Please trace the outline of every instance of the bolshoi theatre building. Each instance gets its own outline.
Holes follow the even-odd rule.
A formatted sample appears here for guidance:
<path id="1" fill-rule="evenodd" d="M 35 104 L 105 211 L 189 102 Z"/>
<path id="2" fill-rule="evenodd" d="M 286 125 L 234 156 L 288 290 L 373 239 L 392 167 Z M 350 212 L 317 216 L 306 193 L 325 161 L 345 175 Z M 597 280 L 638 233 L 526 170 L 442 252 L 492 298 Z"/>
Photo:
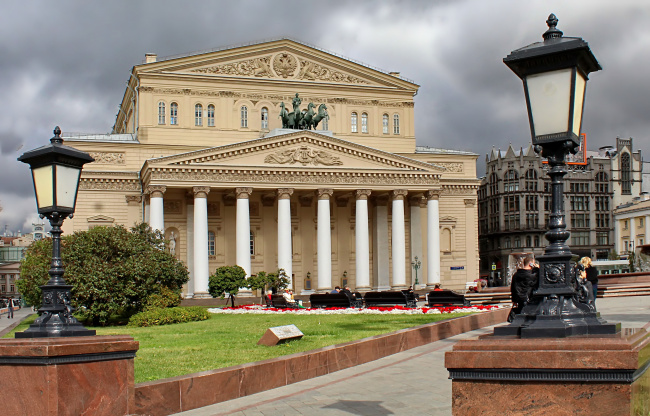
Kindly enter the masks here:
<path id="1" fill-rule="evenodd" d="M 111 135 L 64 135 L 66 144 L 89 153 L 96 160 L 83 169 L 75 217 L 65 223 L 66 232 L 89 229 L 94 226 L 122 224 L 128 227 L 143 221 L 164 233 L 173 254 L 187 264 L 191 278 L 184 290 L 184 297 L 208 297 L 208 277 L 220 266 L 237 264 L 245 269 L 248 275 L 285 269 L 297 294 L 306 294 L 346 284 L 359 291 L 407 288 L 417 280 L 420 288 L 440 283 L 444 288 L 459 289 L 478 277 L 478 254 L 476 153 L 417 146 L 414 128 L 414 98 L 420 86 L 393 72 L 385 72 L 293 40 L 279 40 L 161 59 L 149 53 L 142 64 L 133 66 Z"/>

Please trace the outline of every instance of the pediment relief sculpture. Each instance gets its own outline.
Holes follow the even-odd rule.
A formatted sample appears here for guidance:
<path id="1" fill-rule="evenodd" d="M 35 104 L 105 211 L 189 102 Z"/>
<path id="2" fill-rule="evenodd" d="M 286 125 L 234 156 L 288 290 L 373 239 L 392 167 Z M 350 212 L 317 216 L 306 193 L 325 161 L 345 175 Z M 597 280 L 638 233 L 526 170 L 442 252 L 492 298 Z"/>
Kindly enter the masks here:
<path id="1" fill-rule="evenodd" d="M 264 77 L 273 77 L 274 75 L 270 68 L 271 60 L 271 56 L 265 56 L 232 63 L 196 69 L 191 72 L 225 75 Z"/>
<path id="2" fill-rule="evenodd" d="M 270 78 L 281 77 L 285 79 L 290 78 L 353 84 L 369 84 L 369 82 L 363 79 L 306 59 L 298 58 L 290 53 L 277 53 L 279 54 L 257 57 L 245 60 L 206 67 L 191 70 L 190 72 L 223 75 L 228 75 L 254 77 L 265 77 Z"/>
<path id="3" fill-rule="evenodd" d="M 302 146 L 300 147 L 286 150 L 268 155 L 264 160 L 265 163 L 274 164 L 292 164 L 299 163 L 303 165 L 303 166 L 312 165 L 338 166 L 343 164 L 338 157 L 332 155 L 326 151 L 310 148 L 306 146 Z"/>

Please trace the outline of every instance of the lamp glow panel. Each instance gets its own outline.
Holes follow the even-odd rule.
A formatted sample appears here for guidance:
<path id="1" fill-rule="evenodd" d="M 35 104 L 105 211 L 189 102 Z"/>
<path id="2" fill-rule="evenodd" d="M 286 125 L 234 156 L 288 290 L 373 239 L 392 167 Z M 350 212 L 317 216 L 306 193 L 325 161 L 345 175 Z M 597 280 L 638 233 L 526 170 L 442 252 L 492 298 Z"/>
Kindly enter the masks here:
<path id="1" fill-rule="evenodd" d="M 32 169 L 33 179 L 36 192 L 37 203 L 39 210 L 49 208 L 73 210 L 75 205 L 77 190 L 81 169 L 58 165 L 50 165 Z"/>
<path id="2" fill-rule="evenodd" d="M 539 136 L 567 131 L 569 126 L 571 81 L 572 75 L 572 69 L 564 69 L 560 70 L 526 76 L 526 81 L 528 92 L 528 96 L 531 114 L 529 115 L 533 121 L 534 135 Z"/>

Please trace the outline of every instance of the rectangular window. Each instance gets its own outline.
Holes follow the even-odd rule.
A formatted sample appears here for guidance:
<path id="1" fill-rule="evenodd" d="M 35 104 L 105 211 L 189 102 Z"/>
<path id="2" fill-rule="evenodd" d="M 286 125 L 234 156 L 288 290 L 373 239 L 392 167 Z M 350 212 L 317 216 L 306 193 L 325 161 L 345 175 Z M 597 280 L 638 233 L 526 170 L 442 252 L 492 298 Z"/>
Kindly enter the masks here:
<path id="1" fill-rule="evenodd" d="M 588 246 L 589 244 L 589 231 L 575 231 L 571 233 L 571 245 L 574 246 Z"/>
<path id="2" fill-rule="evenodd" d="M 215 125 L 215 108 L 213 105 L 209 105 L 208 107 L 207 114 L 207 123 L 209 127 L 214 127 Z"/>
<path id="3" fill-rule="evenodd" d="M 358 132 L 357 121 L 357 113 L 355 112 L 354 111 L 351 115 L 351 131 L 352 133 L 356 133 Z"/>
<path id="4" fill-rule="evenodd" d="M 393 124 L 393 130 L 394 128 L 393 134 L 398 135 L 400 134 L 400 124 L 399 115 L 397 114 L 394 115 Z"/>
<path id="5" fill-rule="evenodd" d="M 599 245 L 609 245 L 609 233 L 607 232 L 598 232 L 596 233 L 597 243 Z"/>
<path id="6" fill-rule="evenodd" d="M 571 227 L 574 228 L 589 228 L 590 224 L 589 215 L 588 213 L 572 213 L 571 216 Z"/>
<path id="7" fill-rule="evenodd" d="M 364 133 L 368 133 L 368 115 L 365 113 L 363 113 L 361 119 L 361 132 Z"/>

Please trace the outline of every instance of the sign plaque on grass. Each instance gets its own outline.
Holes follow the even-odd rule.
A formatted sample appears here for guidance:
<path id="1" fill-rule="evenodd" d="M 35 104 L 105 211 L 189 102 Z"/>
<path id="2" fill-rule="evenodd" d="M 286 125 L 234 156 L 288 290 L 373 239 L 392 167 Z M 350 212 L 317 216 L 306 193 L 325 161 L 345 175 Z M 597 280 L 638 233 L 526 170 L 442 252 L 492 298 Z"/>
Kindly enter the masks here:
<path id="1" fill-rule="evenodd" d="M 258 346 L 259 345 L 273 346 L 286 341 L 299 339 L 303 337 L 304 334 L 294 325 L 288 325 L 268 328 L 266 332 L 258 342 Z"/>

